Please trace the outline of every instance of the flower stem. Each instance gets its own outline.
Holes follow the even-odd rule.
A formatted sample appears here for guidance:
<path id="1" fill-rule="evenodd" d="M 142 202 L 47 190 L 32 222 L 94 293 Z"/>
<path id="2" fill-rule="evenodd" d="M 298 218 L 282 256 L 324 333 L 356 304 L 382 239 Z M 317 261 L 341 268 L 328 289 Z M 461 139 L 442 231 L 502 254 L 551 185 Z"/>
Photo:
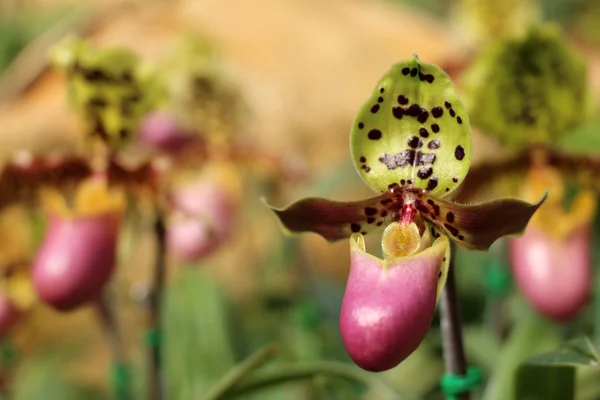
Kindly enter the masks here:
<path id="1" fill-rule="evenodd" d="M 150 363 L 148 381 L 148 395 L 151 400 L 164 400 L 164 391 L 162 356 L 161 335 L 162 331 L 161 310 L 162 297 L 165 283 L 166 255 L 166 231 L 164 217 L 161 211 L 157 209 L 154 225 L 154 232 L 156 239 L 156 258 L 154 263 L 153 280 L 148 298 L 148 323 L 146 336 L 149 353 Z"/>
<path id="2" fill-rule="evenodd" d="M 107 336 L 112 355 L 112 359 L 114 398 L 118 400 L 128 400 L 132 399 L 131 388 L 128 373 L 127 352 L 119 325 L 114 310 L 105 294 L 96 301 L 96 312 L 101 325 Z"/>
<path id="3" fill-rule="evenodd" d="M 458 302 L 458 295 L 454 272 L 454 257 L 455 249 L 452 245 L 451 254 L 450 267 L 448 271 L 446 284 L 440 299 L 440 309 L 443 355 L 445 365 L 446 373 L 461 376 L 467 374 L 467 367 L 464 352 L 462 333 Z M 469 393 L 462 393 L 457 398 L 461 400 L 469 400 L 470 396 Z"/>

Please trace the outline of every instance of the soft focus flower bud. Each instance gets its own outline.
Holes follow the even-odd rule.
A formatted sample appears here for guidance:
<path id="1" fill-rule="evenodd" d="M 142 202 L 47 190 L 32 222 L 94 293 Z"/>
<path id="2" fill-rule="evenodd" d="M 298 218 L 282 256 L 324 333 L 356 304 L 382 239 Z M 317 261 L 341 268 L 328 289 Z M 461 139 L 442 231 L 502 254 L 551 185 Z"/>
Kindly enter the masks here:
<path id="1" fill-rule="evenodd" d="M 187 145 L 194 139 L 194 135 L 183 128 L 174 115 L 166 111 L 159 111 L 148 114 L 141 122 L 138 133 L 138 138 L 142 143 L 155 150 L 171 153 L 179 151 Z"/>
<path id="2" fill-rule="evenodd" d="M 124 205 L 123 193 L 108 190 L 104 181 L 95 177 L 81 184 L 75 196 L 73 210 L 67 207 L 63 198 L 58 193 L 46 191 L 45 198 L 49 206 L 49 225 L 42 245 L 38 252 L 33 269 L 33 284 L 40 298 L 57 309 L 65 311 L 97 298 L 110 278 L 115 266 L 117 240 L 122 210 Z"/>
<path id="3" fill-rule="evenodd" d="M 171 199 L 174 210 L 174 214 L 168 228 L 167 243 L 169 250 L 174 252 L 178 258 L 184 261 L 192 261 L 200 259 L 210 254 L 231 236 L 235 214 L 236 192 L 230 189 L 230 180 L 226 172 L 207 177 L 201 177 L 174 191 Z"/>
<path id="4" fill-rule="evenodd" d="M 340 315 L 340 329 L 342 340 L 350 356 L 357 365 L 366 370 L 377 372 L 393 368 L 411 354 L 423 340 L 433 319 L 437 299 L 438 281 L 441 266 L 449 244 L 445 236 L 438 238 L 433 245 L 413 254 L 382 260 L 365 252 L 364 237 L 360 234 L 353 234 L 350 240 L 351 252 L 351 267 Z"/>

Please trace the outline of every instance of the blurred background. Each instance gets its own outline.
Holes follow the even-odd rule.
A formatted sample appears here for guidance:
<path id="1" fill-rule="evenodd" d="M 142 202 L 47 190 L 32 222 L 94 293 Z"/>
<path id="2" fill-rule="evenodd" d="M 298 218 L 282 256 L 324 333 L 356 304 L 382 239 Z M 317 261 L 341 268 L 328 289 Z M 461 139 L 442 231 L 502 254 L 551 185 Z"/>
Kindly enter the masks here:
<path id="1" fill-rule="evenodd" d="M 444 373 L 438 317 L 418 350 L 397 367 L 380 374 L 367 373 L 352 364 L 339 337 L 338 318 L 349 268 L 348 241 L 329 243 L 313 233 L 288 238 L 261 198 L 281 207 L 308 195 L 350 201 L 373 195 L 355 171 L 349 153 L 349 129 L 357 111 L 390 66 L 417 53 L 422 61 L 438 65 L 449 74 L 469 112 L 473 133 L 473 165 L 457 201 L 468 203 L 511 195 L 535 201 L 547 187 L 556 195 L 521 242 L 501 238 L 488 253 L 457 250 L 456 267 L 467 360 L 483 372 L 484 383 L 473 391 L 472 399 L 600 399 L 600 282 L 597 278 L 600 223 L 595 213 L 600 167 L 600 3 L 594 0 L 512 0 L 491 2 L 472 0 L 284 0 L 130 1 L 0 0 L 0 158 L 5 169 L 0 179 L 0 269 L 1 395 L 8 399 L 149 399 L 149 352 L 158 345 L 147 300 L 155 285 L 157 251 L 152 203 L 166 204 L 166 281 L 162 299 L 164 399 L 218 399 L 236 396 L 247 399 L 444 399 L 438 383 Z M 115 266 L 100 285 L 111 305 L 108 319 L 94 301 L 78 301 L 63 308 L 43 280 L 44 256 L 56 232 L 47 218 L 57 197 L 65 196 L 67 208 L 99 203 L 95 194 L 78 204 L 74 190 L 44 171 L 73 157 L 76 171 L 90 159 L 89 133 L 99 133 L 98 119 L 110 138 L 136 137 L 120 150 L 122 164 L 133 169 L 151 161 L 159 182 L 129 173 L 121 206 Z M 274 344 L 278 351 L 263 356 L 265 364 L 231 382 L 223 395 L 212 391 L 235 366 L 260 349 Z M 560 349 L 536 365 L 559 360 L 552 373 L 522 369 L 531 357 Z M 112 83 L 84 75 L 90 71 L 107 75 L 133 70 L 134 78 Z M 102 274 L 89 263 L 73 284 L 87 289 L 86 277 Z M 112 107 L 112 102 L 130 95 L 135 111 Z M 378 234 L 368 236 L 367 244 L 377 254 Z M 80 245 L 62 236 L 63 252 Z M 40 189 L 47 186 L 58 192 L 39 198 Z M 540 397 L 535 386 L 554 387 Z M 76 36 L 87 45 L 63 43 Z M 100 97 L 97 114 L 88 105 Z M 541 251 L 532 256 L 526 250 L 533 246 Z M 143 193 L 145 184 L 153 187 L 153 194 Z"/>

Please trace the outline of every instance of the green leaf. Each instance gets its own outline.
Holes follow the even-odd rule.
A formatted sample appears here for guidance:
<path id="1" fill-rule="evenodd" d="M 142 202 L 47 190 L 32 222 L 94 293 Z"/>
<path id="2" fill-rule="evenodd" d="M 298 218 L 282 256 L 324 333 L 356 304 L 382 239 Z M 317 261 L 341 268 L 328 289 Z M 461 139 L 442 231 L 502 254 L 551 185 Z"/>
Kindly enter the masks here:
<path id="1" fill-rule="evenodd" d="M 557 346 L 560 339 L 557 327 L 541 317 L 531 309 L 519 298 L 515 298 L 519 301 L 514 304 L 517 318 L 508 339 L 503 343 L 493 372 L 490 376 L 483 395 L 482 400 L 508 400 L 512 399 L 516 390 L 516 372 L 523 362 L 533 354 L 551 349 Z"/>
<path id="2" fill-rule="evenodd" d="M 527 363 L 535 365 L 558 366 L 583 366 L 600 367 L 600 341 L 594 341 L 587 337 L 583 337 L 568 342 L 558 349 L 554 351 L 537 355 L 529 359 Z"/>
<path id="3" fill-rule="evenodd" d="M 566 133 L 560 137 L 555 146 L 562 151 L 580 154 L 588 154 L 595 155 L 600 152 L 600 118 L 596 118 L 572 131 Z"/>
<path id="4" fill-rule="evenodd" d="M 321 362 L 288 364 L 271 371 L 258 371 L 243 380 L 226 393 L 225 398 L 245 398 L 250 394 L 274 386 L 302 380 L 311 379 L 321 376 L 366 384 L 371 388 L 377 390 L 380 394 L 379 398 L 394 399 L 402 400 L 404 397 L 384 381 L 373 374 L 370 374 L 352 365 L 338 362 L 325 362 Z"/>
<path id="5" fill-rule="evenodd" d="M 416 57 L 396 64 L 380 80 L 369 98 L 359 111 L 351 128 L 351 153 L 356 168 L 363 179 L 372 189 L 383 192 L 398 186 L 404 186 L 425 189 L 439 197 L 447 196 L 459 185 L 467 174 L 471 157 L 471 143 L 469 119 L 450 79 L 439 67 L 422 62 Z"/>
<path id="6" fill-rule="evenodd" d="M 529 365 L 519 368 L 517 374 L 514 399 L 525 400 L 567 400 L 574 399 L 575 387 L 575 368 L 562 366 L 549 368 L 538 366 Z"/>

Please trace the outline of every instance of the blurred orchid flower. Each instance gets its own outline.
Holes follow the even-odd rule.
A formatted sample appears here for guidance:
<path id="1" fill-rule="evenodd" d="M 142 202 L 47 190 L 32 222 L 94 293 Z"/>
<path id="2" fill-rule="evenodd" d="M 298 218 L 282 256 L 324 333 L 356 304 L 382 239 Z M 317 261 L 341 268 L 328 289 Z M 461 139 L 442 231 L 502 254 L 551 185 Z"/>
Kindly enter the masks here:
<path id="1" fill-rule="evenodd" d="M 349 355 L 360 367 L 372 371 L 382 371 L 394 367 L 414 351 L 422 341 L 432 321 L 437 300 L 445 283 L 450 259 L 449 239 L 468 249 L 485 250 L 500 236 L 520 233 L 546 196 L 534 204 L 515 199 L 501 199 L 474 205 L 461 205 L 445 199 L 459 186 L 468 172 L 471 156 L 470 126 L 465 110 L 449 77 L 436 66 L 422 62 L 416 57 L 394 65 L 378 83 L 369 99 L 360 109 L 351 129 L 351 152 L 355 167 L 365 182 L 380 195 L 353 202 L 340 202 L 315 198 L 301 200 L 283 209 L 272 208 L 288 232 L 295 233 L 309 231 L 317 233 L 330 241 L 350 237 L 351 265 L 340 317 L 341 336 Z M 385 228 L 381 243 L 385 258 L 381 259 L 366 253 L 363 235 Z"/>
<path id="2" fill-rule="evenodd" d="M 189 177 L 184 175 L 181 179 L 183 183 L 176 184 L 171 196 L 171 200 L 173 213 L 167 231 L 167 247 L 180 259 L 187 262 L 199 260 L 213 253 L 227 240 L 231 237 L 235 218 L 235 211 L 240 192 L 238 179 L 233 165 L 224 163 L 206 166 L 204 173 L 199 176 Z"/>
<path id="3" fill-rule="evenodd" d="M 523 294 L 539 312 L 557 321 L 565 321 L 574 318 L 588 301 L 592 276 L 590 253 L 591 225 L 596 209 L 596 199 L 592 191 L 580 190 L 573 200 L 569 210 L 565 210 L 564 201 L 564 184 L 560 175 L 557 171 L 548 167 L 533 167 L 525 180 L 527 189 L 523 192 L 524 198 L 531 198 L 540 192 L 541 186 L 550 187 L 553 192 L 552 200 L 534 216 L 522 237 L 513 239 L 509 242 L 512 267 L 516 283 Z"/>
<path id="4" fill-rule="evenodd" d="M 76 190 L 71 206 L 63 194 L 53 189 L 45 189 L 42 194 L 42 201 L 48 213 L 49 225 L 44 239 L 33 266 L 33 278 L 34 286 L 40 298 L 57 309 L 65 311 L 70 310 L 98 297 L 111 277 L 115 266 L 117 239 L 122 215 L 125 205 L 125 195 L 120 189 L 109 188 L 103 176 L 93 176 L 80 183 Z"/>

